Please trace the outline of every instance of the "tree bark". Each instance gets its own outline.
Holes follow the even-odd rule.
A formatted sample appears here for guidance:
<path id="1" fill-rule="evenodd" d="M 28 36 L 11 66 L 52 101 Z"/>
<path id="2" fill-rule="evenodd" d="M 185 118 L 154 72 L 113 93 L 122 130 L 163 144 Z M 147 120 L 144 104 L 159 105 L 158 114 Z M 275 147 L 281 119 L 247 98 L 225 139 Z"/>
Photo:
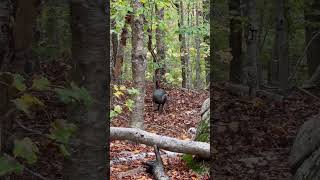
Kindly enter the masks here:
<path id="1" fill-rule="evenodd" d="M 159 22 L 164 21 L 164 8 L 162 8 L 158 9 L 157 5 L 155 9 L 156 10 L 156 14 L 158 18 L 158 25 L 156 29 L 156 41 L 157 57 L 158 63 L 162 65 L 161 67 L 165 69 L 166 69 L 166 65 L 165 60 L 166 56 L 165 55 L 166 49 L 164 40 L 165 36 L 165 32 L 159 26 Z"/>
<path id="2" fill-rule="evenodd" d="M 196 40 L 195 38 L 196 45 L 196 49 L 197 53 L 196 58 L 196 73 L 195 88 L 200 89 L 201 87 L 201 82 L 200 75 L 201 71 L 200 60 L 200 34 L 198 34 L 200 33 L 196 34 Z M 198 28 L 200 24 L 199 21 L 200 12 L 197 0 L 195 3 L 196 3 L 196 8 L 195 6 L 196 12 L 196 25 Z"/>
<path id="3" fill-rule="evenodd" d="M 14 45 L 15 57 L 13 61 L 10 66 L 18 73 L 31 73 L 33 69 L 33 63 L 31 60 L 31 51 L 33 39 L 33 31 L 36 24 L 36 18 L 38 14 L 38 8 L 40 4 L 40 0 L 17 0 L 16 3 L 17 8 L 15 14 L 15 24 L 13 29 Z"/>
<path id="4" fill-rule="evenodd" d="M 122 29 L 120 36 L 120 40 L 119 44 L 115 44 L 117 45 L 117 50 L 115 56 L 114 54 L 115 61 L 113 62 L 115 62 L 113 70 L 113 78 L 115 82 L 119 83 L 122 73 L 122 69 L 124 58 L 124 53 L 127 41 L 128 35 L 128 24 L 130 24 L 131 17 L 132 16 L 128 14 L 128 15 L 126 18 L 124 26 Z"/>
<path id="5" fill-rule="evenodd" d="M 139 95 L 136 95 L 134 100 L 135 102 L 135 106 L 132 112 L 130 127 L 133 127 L 143 129 L 144 127 L 144 110 L 145 88 L 145 82 L 146 60 L 146 56 L 144 48 L 144 33 L 143 31 L 144 19 L 142 14 L 138 16 L 134 16 L 131 23 L 132 35 L 132 69 L 133 83 L 135 88 L 139 90 Z M 143 7 L 142 3 L 138 0 L 132 2 L 133 12 L 136 13 L 139 9 Z"/>
<path id="6" fill-rule="evenodd" d="M 203 142 L 185 140 L 181 140 L 174 138 L 159 135 L 147 132 L 139 129 L 133 128 L 132 128 L 111 127 L 110 130 L 110 134 L 111 140 L 127 140 L 144 144 L 149 145 L 157 145 L 159 148 L 168 150 L 169 151 L 196 155 L 200 157 L 207 158 L 211 157 L 210 156 L 210 144 Z"/>
<path id="7" fill-rule="evenodd" d="M 6 70 L 12 55 L 12 51 L 11 48 L 10 43 L 12 43 L 12 25 L 10 21 L 10 2 L 9 0 L 5 0 L 0 2 L 0 48 L 0 71 L 4 71 Z"/>
<path id="8" fill-rule="evenodd" d="M 210 4 L 209 2 L 211 1 L 207 0 L 204 0 L 203 3 L 203 8 L 202 6 L 203 12 L 203 19 L 204 23 L 209 23 L 210 25 L 209 12 L 209 8 Z M 210 82 L 210 56 L 206 56 L 208 57 L 205 57 L 205 68 L 206 76 L 205 76 L 207 86 Z M 209 35 L 205 35 L 203 39 L 203 41 L 207 43 L 210 47 L 210 37 Z"/>
<path id="9" fill-rule="evenodd" d="M 104 10 L 109 8 L 109 1 L 93 0 L 89 1 L 83 0 L 71 0 L 71 19 L 72 41 L 72 53 L 73 79 L 77 85 L 84 87 L 88 91 L 94 101 L 86 107 L 79 104 L 73 104 L 69 106 L 68 119 L 77 126 L 77 130 L 71 140 L 70 147 L 71 158 L 67 159 L 64 165 L 64 179 L 73 180 L 100 180 L 109 178 L 109 170 L 106 165 L 108 162 L 108 148 L 106 148 L 108 129 L 107 117 L 109 109 L 108 103 L 110 76 L 106 71 L 110 68 L 108 64 L 110 56 L 110 52 L 106 50 L 107 45 L 110 41 L 110 37 L 109 32 L 110 28 L 108 19 L 111 16 Z"/>
<path id="10" fill-rule="evenodd" d="M 182 87 L 185 88 L 190 88 L 190 76 L 189 59 L 189 54 L 187 48 L 186 40 L 186 36 L 184 32 L 180 32 L 179 36 L 179 40 L 181 43 L 180 51 L 181 55 L 182 74 Z M 183 2 L 184 1 L 180 0 L 179 8 L 180 12 L 180 19 L 178 25 L 180 29 L 184 27 L 184 9 Z"/>
<path id="11" fill-rule="evenodd" d="M 250 96 L 256 96 L 256 92 L 258 88 L 257 66 L 258 50 L 258 17 L 257 13 L 256 0 L 246 0 L 246 4 L 248 20 L 248 23 L 246 31 L 247 56 L 248 65 L 247 66 L 246 71 L 246 75 L 247 85 L 249 86 L 250 90 Z"/>
<path id="12" fill-rule="evenodd" d="M 154 161 L 149 161 L 145 163 L 148 167 L 148 171 L 152 173 L 156 180 L 170 180 L 169 176 L 165 173 L 164 167 L 160 154 L 159 148 L 155 145 L 154 147 L 154 151 L 156 158 L 156 160 Z"/>
<path id="13" fill-rule="evenodd" d="M 305 11 L 305 19 L 306 23 L 305 30 L 305 36 L 306 44 L 311 40 L 314 35 L 315 34 L 320 30 L 319 26 L 320 20 L 320 15 L 318 11 L 319 11 L 320 7 L 320 1 L 316 0 L 312 1 L 314 2 L 309 1 L 305 1 L 306 8 Z M 311 43 L 307 51 L 308 72 L 310 77 L 313 75 L 320 63 L 319 59 L 320 55 L 320 50 L 319 52 L 320 46 L 320 36 L 317 36 Z"/>
<path id="14" fill-rule="evenodd" d="M 287 10 L 287 4 L 288 4 L 287 0 L 275 0 L 276 10 L 276 28 L 275 47 L 276 55 L 277 55 L 276 59 L 278 59 L 279 63 L 279 76 L 278 78 L 280 83 L 280 87 L 284 90 L 288 89 L 289 68 L 289 59 L 288 54 L 289 56 L 288 48 L 289 50 L 288 35 L 288 31 Z"/>
<path id="15" fill-rule="evenodd" d="M 12 43 L 11 33 L 10 12 L 10 2 L 11 1 L 7 0 L 5 1 L 1 1 L 0 4 L 0 72 L 8 71 L 7 67 L 11 58 L 12 52 L 12 46 L 10 46 L 10 43 Z M 9 121 L 7 117 L 5 115 L 9 108 L 9 104 L 10 102 L 8 92 L 8 87 L 4 84 L 0 83 L 0 153 L 4 153 L 7 140 L 7 136 L 5 132 L 7 131 L 7 125 Z M 0 81 L 4 82 L 4 80 L 1 75 L 0 77 Z"/>
<path id="16" fill-rule="evenodd" d="M 230 30 L 229 41 L 232 55 L 232 59 L 230 65 L 230 81 L 234 83 L 241 83 L 242 69 L 242 61 L 241 57 L 242 53 L 242 23 L 240 18 L 241 16 L 240 4 L 240 0 L 229 0 L 229 13 L 231 17 L 230 22 Z"/>

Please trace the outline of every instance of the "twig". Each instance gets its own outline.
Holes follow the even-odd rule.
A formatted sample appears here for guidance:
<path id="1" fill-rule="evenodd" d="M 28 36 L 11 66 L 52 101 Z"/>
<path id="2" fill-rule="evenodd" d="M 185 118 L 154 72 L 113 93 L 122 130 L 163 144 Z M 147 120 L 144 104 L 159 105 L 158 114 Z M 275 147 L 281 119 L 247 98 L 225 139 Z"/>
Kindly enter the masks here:
<path id="1" fill-rule="evenodd" d="M 313 94 L 309 91 L 300 87 L 297 87 L 297 89 L 303 92 L 312 97 L 317 98 L 315 99 L 320 100 L 320 98 L 317 96 Z"/>
<path id="2" fill-rule="evenodd" d="M 35 130 L 29 128 L 25 126 L 19 121 L 15 119 L 15 121 L 19 126 L 25 130 L 33 133 L 39 135 L 43 136 L 42 132 Z"/>
<path id="3" fill-rule="evenodd" d="M 33 175 L 34 176 L 35 176 L 42 180 L 49 180 L 49 179 L 36 172 L 33 171 L 25 167 L 24 166 L 24 170 Z"/>

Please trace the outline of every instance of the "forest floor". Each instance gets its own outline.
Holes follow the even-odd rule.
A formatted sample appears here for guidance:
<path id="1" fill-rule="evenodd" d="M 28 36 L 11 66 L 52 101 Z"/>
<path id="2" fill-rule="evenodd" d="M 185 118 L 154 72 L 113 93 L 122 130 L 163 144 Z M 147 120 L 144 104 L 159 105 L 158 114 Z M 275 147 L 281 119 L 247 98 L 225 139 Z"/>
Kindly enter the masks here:
<path id="1" fill-rule="evenodd" d="M 211 115 L 215 118 L 214 127 L 214 162 L 213 171 L 215 180 L 287 180 L 292 179 L 288 165 L 288 156 L 293 142 L 299 128 L 309 117 L 318 114 L 320 109 L 320 101 L 299 91 L 294 90 L 290 92 L 283 103 L 275 102 L 267 99 L 242 97 L 229 94 L 221 84 L 214 87 L 212 97 L 214 110 Z M 39 179 L 38 175 L 54 180 L 61 179 L 63 158 L 57 146 L 42 136 L 26 131 L 26 128 L 47 133 L 50 128 L 50 123 L 55 119 L 66 119 L 66 107 L 58 102 L 50 92 L 36 95 L 46 102 L 46 113 L 40 110 L 35 115 L 34 120 L 22 115 L 17 118 L 25 128 L 15 124 L 11 133 L 16 132 L 21 136 L 28 136 L 39 146 L 39 158 L 35 165 L 27 166 L 29 170 L 20 175 L 12 177 L 12 179 L 34 180 Z M 188 91 L 177 88 L 165 88 L 170 94 L 169 108 L 163 115 L 153 111 L 151 98 L 152 92 L 152 85 L 148 82 L 145 110 L 145 130 L 159 134 L 184 139 L 190 139 L 187 130 L 191 127 L 195 127 L 200 118 L 200 109 L 203 102 L 210 94 L 206 91 Z M 112 179 L 153 179 L 151 175 L 139 169 L 145 161 L 154 159 L 154 155 L 140 160 L 112 165 L 111 170 Z M 163 158 L 166 172 L 173 179 L 209 179 L 207 177 L 199 175 L 190 170 L 180 156 L 176 158 Z M 131 144 L 124 141 L 113 141 L 111 144 L 110 159 L 124 158 L 131 153 L 137 154 L 145 152 L 153 153 L 153 148 L 139 144 Z M 61 85 L 66 83 L 66 66 L 62 63 L 52 63 L 41 68 L 53 84 Z M 125 112 L 111 122 L 111 126 L 128 127 L 130 112 Z M 134 175 L 135 169 L 138 173 Z M 130 176 L 125 176 L 127 172 Z"/>
<path id="2" fill-rule="evenodd" d="M 226 92 L 222 86 L 217 87 L 213 91 L 214 112 L 212 114 L 214 118 L 214 136 L 213 140 L 214 148 L 213 179 L 218 180 L 251 180 L 255 179 L 264 180 L 288 180 L 292 179 L 288 163 L 289 152 L 296 135 L 300 127 L 308 118 L 319 113 L 320 108 L 320 104 L 319 100 L 304 94 L 299 91 L 293 90 L 288 94 L 283 102 L 276 102 L 265 99 L 234 96 Z"/>
<path id="3" fill-rule="evenodd" d="M 299 91 L 293 90 L 288 94 L 283 102 L 277 102 L 263 98 L 240 97 L 231 94 L 226 91 L 223 84 L 214 86 L 212 98 L 214 109 L 213 116 L 215 120 L 214 127 L 214 152 L 213 179 L 218 180 L 251 180 L 255 179 L 264 180 L 288 180 L 292 179 L 288 163 L 288 159 L 291 147 L 299 128 L 308 118 L 319 113 L 320 103 L 318 100 Z M 166 88 L 172 99 L 169 105 L 169 110 L 167 114 L 162 114 L 152 111 L 152 103 L 151 99 L 152 91 L 152 86 L 149 84 L 147 89 L 145 122 L 146 130 L 150 132 L 182 139 L 189 139 L 190 137 L 186 131 L 191 127 L 195 127 L 200 118 L 199 112 L 201 105 L 206 98 L 209 97 L 208 92 L 202 91 L 201 92 L 187 91 L 175 88 Z M 112 179 L 149 179 L 153 178 L 143 171 L 135 174 L 133 169 L 139 169 L 143 162 L 154 158 L 153 156 L 144 159 L 112 166 Z M 207 179 L 207 176 L 198 175 L 188 168 L 183 160 L 180 157 L 176 158 L 164 159 L 164 165 L 169 176 L 173 179 Z M 136 153 L 148 152 L 153 153 L 152 148 L 142 145 L 134 145 L 124 142 L 116 141 L 111 143 L 111 159 L 115 159 L 126 156 L 121 154 L 121 151 L 130 151 Z M 127 127 L 129 117 L 125 116 L 117 119 L 111 123 L 114 126 L 118 126 Z M 125 175 L 127 171 L 129 176 Z"/>
<path id="4" fill-rule="evenodd" d="M 152 101 L 152 97 L 153 87 L 151 82 L 148 82 L 146 90 L 145 107 L 145 124 L 144 126 L 146 131 L 158 134 L 185 140 L 191 138 L 187 132 L 189 128 L 196 126 L 200 119 L 200 112 L 201 106 L 205 99 L 209 97 L 209 91 L 190 91 L 177 88 L 165 87 L 170 99 L 167 108 L 165 112 L 160 114 L 159 112 L 153 110 Z M 123 179 L 124 180 L 153 180 L 152 175 L 140 170 L 144 162 L 155 159 L 155 156 L 149 156 L 138 160 L 115 164 L 111 166 L 111 180 Z M 191 169 L 187 167 L 186 163 L 182 160 L 181 156 L 175 157 L 163 158 L 165 170 L 172 179 L 183 180 L 202 179 L 204 180 L 209 179 L 207 175 L 201 175 L 194 173 Z M 133 152 L 134 154 L 153 153 L 153 148 L 145 145 L 137 145 L 123 141 L 112 141 L 110 145 L 111 148 L 110 153 L 110 160 L 116 160 L 120 158 L 125 158 L 124 152 Z M 126 112 L 112 120 L 111 126 L 122 127 L 128 127 L 130 116 L 130 112 Z M 126 87 L 131 87 L 127 82 Z"/>

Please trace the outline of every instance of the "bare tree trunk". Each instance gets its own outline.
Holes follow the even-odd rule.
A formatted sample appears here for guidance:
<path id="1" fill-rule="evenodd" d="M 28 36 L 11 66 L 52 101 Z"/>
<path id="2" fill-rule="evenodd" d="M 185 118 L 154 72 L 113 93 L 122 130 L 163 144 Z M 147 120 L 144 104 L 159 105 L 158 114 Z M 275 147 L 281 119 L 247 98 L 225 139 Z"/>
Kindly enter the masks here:
<path id="1" fill-rule="evenodd" d="M 0 4 L 0 59 L 0 72 L 2 72 L 7 71 L 7 67 L 11 58 L 12 51 L 12 47 L 10 45 L 11 38 L 11 34 L 10 11 L 10 2 L 11 1 L 7 0 L 5 1 L 1 1 Z M 10 101 L 8 95 L 8 87 L 4 84 L 0 83 L 0 153 L 3 153 L 5 150 L 5 145 L 7 141 L 7 136 L 5 133 L 7 129 L 8 118 L 5 115 L 9 107 L 9 103 Z M 4 81 L 0 75 L 0 81 Z"/>
<path id="2" fill-rule="evenodd" d="M 200 89 L 201 87 L 201 82 L 200 75 L 201 71 L 200 60 L 200 34 L 198 33 L 197 32 L 195 41 L 196 43 L 196 49 L 197 53 L 196 60 L 196 73 L 195 88 Z M 196 25 L 198 28 L 200 24 L 199 21 L 199 15 L 200 17 L 199 10 L 200 12 L 197 0 L 195 3 L 196 3 Z"/>
<path id="3" fill-rule="evenodd" d="M 277 58 L 279 61 L 279 76 L 278 78 L 280 82 L 280 87 L 284 90 L 288 88 L 289 68 L 289 64 L 288 51 L 289 47 L 288 40 L 288 22 L 286 18 L 287 12 L 287 0 L 277 0 L 275 1 L 276 9 L 276 32 L 275 47 L 276 55 L 278 56 Z"/>
<path id="4" fill-rule="evenodd" d="M 135 97 L 135 106 L 133 110 L 131 118 L 130 127 L 133 127 L 143 129 L 144 127 L 144 110 L 145 88 L 145 79 L 146 63 L 144 45 L 144 33 L 143 31 L 144 19 L 142 14 L 138 16 L 134 16 L 131 23 L 132 35 L 132 75 L 135 88 L 139 90 L 140 94 Z M 143 7 L 142 3 L 138 0 L 132 2 L 134 14 L 139 9 Z"/>
<path id="5" fill-rule="evenodd" d="M 16 3 L 17 8 L 15 13 L 15 23 L 13 31 L 14 41 L 14 45 L 15 57 L 11 65 L 16 71 L 20 73 L 24 72 L 27 73 L 31 73 L 32 71 L 33 62 L 31 60 L 31 51 L 33 36 L 33 31 L 36 24 L 36 18 L 38 14 L 38 8 L 40 4 L 40 0 L 17 0 Z"/>
<path id="6" fill-rule="evenodd" d="M 71 0 L 71 14 L 72 46 L 73 76 L 74 81 L 80 86 L 85 87 L 94 101 L 86 107 L 79 104 L 70 105 L 69 110 L 68 119 L 77 126 L 77 130 L 71 141 L 70 146 L 71 157 L 67 159 L 64 165 L 64 179 L 73 180 L 97 180 L 108 179 L 110 175 L 106 165 L 108 162 L 108 150 L 106 147 L 108 130 L 109 131 L 107 119 L 109 108 L 107 96 L 109 96 L 110 88 L 108 88 L 110 81 L 110 75 L 106 71 L 110 68 L 108 63 L 110 56 L 110 52 L 106 51 L 106 47 L 110 40 L 109 29 L 109 13 L 104 10 L 109 8 L 109 1 L 93 0 L 89 1 L 83 0 Z"/>
<path id="7" fill-rule="evenodd" d="M 12 32 L 11 34 L 12 27 L 11 29 L 12 24 L 10 22 L 10 1 L 8 0 L 4 0 L 6 1 L 0 1 L 0 25 L 1 29 L 0 38 L 0 72 L 6 70 L 12 55 L 11 56 L 12 53 L 10 51 L 11 47 L 10 46 L 10 41 L 12 38 Z"/>
<path id="8" fill-rule="evenodd" d="M 166 69 L 166 65 L 165 60 L 166 56 L 165 55 L 166 49 L 164 40 L 165 34 L 164 30 L 160 29 L 158 24 L 156 31 L 156 41 L 157 57 L 158 63 L 160 63 L 164 69 Z M 158 18 L 159 23 L 160 22 L 164 20 L 164 8 L 158 9 L 156 5 L 155 11 L 156 9 L 156 14 Z"/>
<path id="9" fill-rule="evenodd" d="M 190 82 L 191 78 L 190 78 L 189 59 L 190 59 L 189 56 L 188 49 L 187 51 L 186 37 L 185 33 L 180 33 L 179 36 L 179 40 L 181 43 L 181 49 L 180 47 L 181 55 L 182 73 L 182 87 L 185 88 L 189 88 L 190 86 Z M 180 5 L 178 6 L 180 10 L 180 19 L 178 24 L 180 29 L 181 28 L 184 27 L 184 9 L 183 2 L 184 1 L 180 0 Z"/>
<path id="10" fill-rule="evenodd" d="M 211 1 L 207 0 L 203 0 L 203 4 L 201 5 L 203 5 L 202 10 L 203 8 L 203 19 L 204 23 L 209 23 L 210 25 L 209 12 L 209 8 L 210 4 L 209 2 Z M 208 57 L 205 57 L 205 68 L 206 74 L 205 78 L 206 80 L 206 84 L 207 86 L 210 82 L 210 56 L 206 56 Z M 210 37 L 209 35 L 205 35 L 203 39 L 203 41 L 207 43 L 210 47 Z"/>
<path id="11" fill-rule="evenodd" d="M 116 55 L 114 55 L 115 59 L 114 63 L 115 62 L 113 70 L 113 78 L 115 82 L 119 83 L 122 73 L 122 69 L 124 58 L 124 53 L 127 41 L 128 35 L 128 24 L 130 24 L 131 16 L 132 15 L 128 15 L 126 18 L 126 20 L 123 28 L 122 29 L 120 36 L 120 41 L 117 45 L 117 48 Z"/>
<path id="12" fill-rule="evenodd" d="M 229 0 L 229 13 L 231 17 L 230 22 L 230 34 L 229 38 L 231 51 L 233 57 L 231 62 L 230 65 L 230 81 L 234 83 L 241 83 L 242 69 L 242 61 L 241 57 L 242 53 L 242 27 L 241 22 L 242 24 L 240 17 L 241 17 L 240 6 L 240 0 Z"/>
<path id="13" fill-rule="evenodd" d="M 320 21 L 320 15 L 318 11 L 319 11 L 320 7 L 320 1 L 316 0 L 314 0 L 310 6 L 310 2 L 309 1 L 305 1 L 306 6 L 305 13 L 305 18 L 306 24 L 305 31 L 306 45 L 312 38 L 320 29 L 319 25 Z M 319 59 L 320 55 L 320 50 L 319 52 L 320 46 L 320 36 L 317 36 L 311 43 L 307 51 L 308 68 L 308 72 L 310 77 L 313 75 L 320 63 Z"/>
<path id="14" fill-rule="evenodd" d="M 115 80 L 116 82 L 116 78 L 114 74 L 115 74 L 114 72 L 114 68 L 116 63 L 116 59 L 118 51 L 118 43 L 119 45 L 118 34 L 116 32 L 112 32 L 111 34 L 110 32 L 110 58 L 111 56 L 110 64 L 111 68 L 112 66 L 111 70 L 112 74 L 111 75 L 113 83 Z M 114 19 L 112 19 L 111 22 L 111 30 L 114 30 L 116 25 L 116 23 Z"/>
<path id="15" fill-rule="evenodd" d="M 248 20 L 248 23 L 246 31 L 247 54 L 247 58 L 248 64 L 246 72 L 247 79 L 247 83 L 250 89 L 250 96 L 256 96 L 256 92 L 258 88 L 257 66 L 258 50 L 258 17 L 257 13 L 256 0 L 246 0 L 246 4 Z"/>

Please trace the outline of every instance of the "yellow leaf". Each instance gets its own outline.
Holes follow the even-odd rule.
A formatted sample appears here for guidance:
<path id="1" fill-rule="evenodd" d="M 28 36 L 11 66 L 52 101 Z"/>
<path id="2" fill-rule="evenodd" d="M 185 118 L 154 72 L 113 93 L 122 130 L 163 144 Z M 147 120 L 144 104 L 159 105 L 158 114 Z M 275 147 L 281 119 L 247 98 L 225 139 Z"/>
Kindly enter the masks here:
<path id="1" fill-rule="evenodd" d="M 121 85 L 120 88 L 121 91 L 125 91 L 126 89 L 127 88 L 123 85 Z"/>
<path id="2" fill-rule="evenodd" d="M 114 85 L 114 90 L 116 91 L 120 90 L 119 89 L 117 85 Z"/>
<path id="3" fill-rule="evenodd" d="M 118 98 L 122 95 L 125 95 L 120 91 L 118 91 L 113 94 Z"/>

